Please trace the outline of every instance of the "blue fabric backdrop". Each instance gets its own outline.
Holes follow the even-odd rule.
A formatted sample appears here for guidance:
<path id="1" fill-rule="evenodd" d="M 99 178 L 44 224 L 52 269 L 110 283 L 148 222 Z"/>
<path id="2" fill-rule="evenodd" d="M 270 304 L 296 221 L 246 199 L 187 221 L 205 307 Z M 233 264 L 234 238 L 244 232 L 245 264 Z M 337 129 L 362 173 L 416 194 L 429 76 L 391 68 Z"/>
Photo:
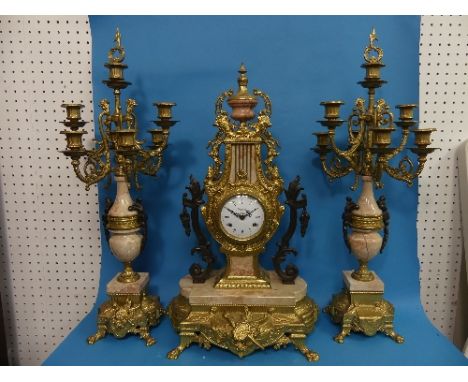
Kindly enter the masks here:
<path id="1" fill-rule="evenodd" d="M 251 87 L 262 89 L 270 95 L 273 104 L 272 133 L 280 140 L 281 150 L 277 162 L 286 183 L 299 174 L 308 197 L 311 219 L 306 239 L 294 238 L 292 244 L 298 248 L 299 255 L 295 261 L 309 286 L 309 295 L 323 308 L 342 287 L 342 270 L 354 268 L 356 261 L 347 252 L 341 236 L 341 216 L 346 195 L 359 196 L 348 189 L 354 179 L 350 176 L 332 184 L 324 177 L 315 153 L 309 150 L 316 143 L 312 133 L 321 129 L 317 121 L 323 114 L 320 100 L 345 99 L 344 113 L 350 113 L 355 98 L 365 95 L 365 90 L 355 83 L 363 78 L 362 55 L 372 26 L 376 27 L 384 53 L 383 78 L 390 82 L 376 94 L 393 104 L 418 102 L 419 17 L 103 17 L 90 17 L 93 43 L 93 82 L 95 110 L 101 97 L 111 98 L 111 92 L 100 82 L 108 76 L 104 65 L 117 26 L 121 30 L 127 65 L 126 79 L 134 83 L 123 94 L 138 101 L 137 113 L 141 130 L 150 128 L 155 115 L 151 103 L 156 100 L 170 100 L 178 103 L 173 115 L 182 122 L 172 129 L 164 165 L 157 179 L 142 178 L 144 189 L 139 193 L 149 217 L 149 236 L 145 251 L 134 264 L 136 270 L 151 272 L 151 293 L 159 295 L 165 306 L 178 292 L 178 282 L 194 260 L 189 253 L 196 239 L 186 237 L 180 224 L 181 196 L 191 173 L 202 181 L 210 161 L 205 146 L 215 133 L 213 124 L 215 98 L 226 89 L 236 87 L 237 70 L 241 62 L 246 63 Z M 421 307 L 419 293 L 419 267 L 416 242 L 417 185 L 410 187 L 384 176 L 384 192 L 391 214 L 390 239 L 386 250 L 370 264 L 385 282 L 386 296 L 396 307 L 396 330 L 407 338 L 405 344 L 399 346 L 382 334 L 369 338 L 353 333 L 342 346 L 332 341 L 339 328 L 331 323 L 327 315 L 321 313 L 315 330 L 308 339 L 309 346 L 321 354 L 319 365 L 342 364 L 467 364 L 466 360 L 456 348 L 430 324 Z M 121 341 L 109 336 L 92 346 L 85 344 L 86 337 L 95 332 L 96 307 L 47 360 L 44 364 L 101 364 L 208 365 L 219 364 L 246 365 L 306 365 L 305 358 L 292 348 L 277 352 L 272 349 L 241 359 L 228 352 L 214 348 L 208 352 L 195 346 L 185 351 L 177 361 L 168 361 L 165 354 L 179 343 L 167 317 L 152 333 L 159 342 L 149 349 L 134 335 Z M 105 285 L 122 267 L 112 256 L 103 237 L 102 268 L 97 306 L 105 300 Z M 260 261 L 270 269 L 276 235 Z M 113 197 L 115 190 L 104 190 L 102 183 L 99 187 L 101 211 L 105 196 Z M 223 256 L 218 254 L 218 267 L 224 263 Z M 285 218 L 279 235 L 287 224 Z"/>

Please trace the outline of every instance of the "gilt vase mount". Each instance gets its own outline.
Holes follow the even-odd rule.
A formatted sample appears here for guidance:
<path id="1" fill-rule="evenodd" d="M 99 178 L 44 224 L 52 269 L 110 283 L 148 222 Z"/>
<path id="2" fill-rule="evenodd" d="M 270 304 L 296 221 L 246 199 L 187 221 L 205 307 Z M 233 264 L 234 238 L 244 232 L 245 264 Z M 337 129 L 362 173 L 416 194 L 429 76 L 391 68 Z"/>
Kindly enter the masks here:
<path id="1" fill-rule="evenodd" d="M 379 189 L 383 188 L 382 176 L 385 172 L 392 178 L 405 182 L 410 186 L 423 170 L 427 157 L 435 148 L 430 147 L 432 128 L 416 128 L 418 122 L 413 119 L 415 104 L 404 104 L 396 106 L 400 112 L 399 120 L 395 121 L 392 111 L 384 99 L 375 100 L 375 91 L 386 83 L 380 76 L 381 69 L 385 66 L 383 62 L 383 50 L 376 44 L 377 36 L 374 28 L 370 35 L 369 44 L 365 49 L 363 67 L 366 73 L 364 80 L 358 83 L 368 92 L 367 104 L 365 98 L 357 98 L 351 114 L 347 120 L 347 148 L 341 150 L 335 142 L 336 132 L 345 121 L 340 118 L 340 107 L 345 103 L 341 101 L 328 101 L 320 103 L 325 107 L 324 119 L 319 121 L 321 125 L 327 127 L 328 131 L 315 133 L 317 140 L 315 150 L 319 155 L 322 168 L 331 180 L 354 173 L 355 181 L 351 189 L 356 190 L 361 184 L 362 190 L 357 202 L 347 197 L 342 219 L 344 240 L 348 250 L 358 259 L 359 267 L 355 271 L 343 271 L 345 287 L 341 293 L 333 296 L 331 304 L 324 311 L 329 313 L 333 321 L 341 325 L 341 330 L 334 340 L 340 343 L 353 331 L 372 336 L 381 331 L 399 343 L 404 341 L 403 337 L 395 332 L 393 325 L 394 317 L 394 306 L 383 298 L 384 284 L 375 272 L 369 270 L 368 262 L 384 249 L 388 240 L 390 215 L 383 195 L 377 201 L 374 196 L 374 186 Z M 412 132 L 415 147 L 409 149 L 416 156 L 417 164 L 407 155 L 401 158 L 397 166 L 392 166 L 391 161 L 405 149 Z M 395 147 L 391 147 L 393 134 L 396 130 L 395 125 L 399 127 L 400 141 Z"/>
<path id="2" fill-rule="evenodd" d="M 83 144 L 83 135 L 87 133 L 83 128 L 87 122 L 82 120 L 81 111 L 84 105 L 71 103 L 62 105 L 66 110 L 66 120 L 62 122 L 66 129 L 60 133 L 65 135 L 67 146 L 63 153 L 70 159 L 77 178 L 86 184 L 86 191 L 94 184 L 106 178 L 109 186 L 113 176 L 117 185 L 115 200 L 106 199 L 107 207 L 102 217 L 108 242 L 112 253 L 123 265 L 123 271 L 116 275 L 107 285 L 108 300 L 100 306 L 98 314 L 97 332 L 88 338 L 88 343 L 93 344 L 109 333 L 121 339 L 130 333 L 139 335 L 145 342 L 148 347 L 156 342 L 150 334 L 150 328 L 158 323 L 163 311 L 158 297 L 148 295 L 149 274 L 145 272 L 135 272 L 131 264 L 143 250 L 146 240 L 146 214 L 140 201 L 132 199 L 129 187 L 141 188 L 138 179 L 139 174 L 154 176 L 158 173 L 162 163 L 163 153 L 167 146 L 170 128 L 177 122 L 172 119 L 171 109 L 176 104 L 168 102 L 159 102 L 154 104 L 158 110 L 158 118 L 154 122 L 159 128 L 150 129 L 151 143 L 149 147 L 143 147 L 144 142 L 138 139 L 139 130 L 135 110 L 137 103 L 135 99 L 127 99 L 125 110 L 121 101 L 121 91 L 132 84 L 124 79 L 124 70 L 128 67 L 124 63 L 125 51 L 121 43 L 121 35 L 118 29 L 114 39 L 115 44 L 109 51 L 106 66 L 109 72 L 109 78 L 103 81 L 114 93 L 113 111 L 109 100 L 103 98 L 99 103 L 101 110 L 98 117 L 99 139 L 93 149 L 86 149 Z"/>
<path id="3" fill-rule="evenodd" d="M 307 284 L 298 275 L 298 269 L 293 264 L 283 265 L 288 254 L 298 254 L 290 245 L 290 240 L 299 224 L 301 235 L 305 234 L 309 218 L 306 208 L 307 202 L 297 177 L 283 191 L 283 181 L 274 160 L 277 155 L 278 143 L 270 132 L 271 103 L 268 95 L 259 90 L 249 93 L 246 66 L 240 65 L 237 93 L 230 90 L 224 92 L 217 98 L 215 106 L 215 126 L 218 132 L 208 145 L 213 163 L 208 169 L 203 188 L 195 178 L 191 177 L 188 192 L 183 195 L 183 208 L 181 220 L 187 235 L 194 231 L 198 241 L 191 254 L 200 254 L 206 265 L 195 263 L 190 267 L 189 274 L 180 280 L 180 294 L 170 304 L 168 313 L 180 337 L 180 344 L 167 355 L 172 359 L 178 358 L 182 351 L 192 343 L 197 343 L 206 348 L 214 346 L 226 349 L 241 357 L 245 356 L 254 351 L 272 346 L 278 349 L 291 343 L 311 361 L 318 359 L 318 354 L 308 349 L 305 343 L 306 337 L 313 329 L 318 313 L 317 305 L 307 296 Z M 260 266 L 259 257 L 277 229 L 285 210 L 285 205 L 289 207 L 289 227 L 282 237 L 273 260 L 275 271 L 267 271 Z M 211 237 L 219 243 L 221 252 L 226 256 L 226 265 L 224 269 L 213 270 L 215 260 L 210 243 L 201 227 L 202 219 Z M 254 110 L 260 98 L 265 106 L 256 114 Z M 222 108 L 226 102 L 232 109 L 230 114 Z M 286 202 L 281 204 L 279 197 L 285 191 Z"/>

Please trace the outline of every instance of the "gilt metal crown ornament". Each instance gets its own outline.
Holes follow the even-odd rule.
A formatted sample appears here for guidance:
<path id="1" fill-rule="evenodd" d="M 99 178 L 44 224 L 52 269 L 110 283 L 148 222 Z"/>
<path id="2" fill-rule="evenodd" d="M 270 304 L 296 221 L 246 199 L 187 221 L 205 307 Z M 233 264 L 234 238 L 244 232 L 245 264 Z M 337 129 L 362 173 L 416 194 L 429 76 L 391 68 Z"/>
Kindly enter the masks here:
<path id="1" fill-rule="evenodd" d="M 383 292 L 383 284 L 375 273 L 368 269 L 368 261 L 384 249 L 388 239 L 389 227 L 389 213 L 383 196 L 376 202 L 373 192 L 373 184 L 378 188 L 383 188 L 382 176 L 385 172 L 392 178 L 405 182 L 410 186 L 423 170 L 428 155 L 436 149 L 429 146 L 431 142 L 431 134 L 435 129 L 425 129 L 417 128 L 413 115 L 416 104 L 404 104 L 395 106 L 400 110 L 399 120 L 395 120 L 390 107 L 384 99 L 375 99 L 375 91 L 386 83 L 380 76 L 381 69 L 385 66 L 383 62 L 384 51 L 376 44 L 378 39 L 374 28 L 369 37 L 369 44 L 364 51 L 364 67 L 366 74 L 364 80 L 358 83 L 368 92 L 367 103 L 364 98 L 357 98 L 351 114 L 347 120 L 347 147 L 341 150 L 336 143 L 335 136 L 338 128 L 346 121 L 340 119 L 340 107 L 345 103 L 341 101 L 326 101 L 321 103 L 325 109 L 324 119 L 319 121 L 321 125 L 327 127 L 328 131 L 315 133 L 317 140 L 316 151 L 319 155 L 323 170 L 331 180 L 345 176 L 353 172 L 355 180 L 351 189 L 356 190 L 362 180 L 362 194 L 356 204 L 348 197 L 343 215 L 343 234 L 346 245 L 359 262 L 359 268 L 352 272 L 345 272 L 346 291 L 334 297 L 331 305 L 325 310 L 331 314 L 334 321 L 342 323 L 342 332 L 334 338 L 339 342 L 343 342 L 345 336 L 352 330 L 361 331 L 370 336 L 381 330 L 400 343 L 404 339 L 393 331 L 393 306 L 382 298 Z M 409 148 L 417 157 L 417 166 L 406 154 L 395 168 L 390 161 L 399 155 L 407 146 L 411 132 L 413 134 L 415 147 Z M 396 130 L 395 125 L 399 127 L 401 135 L 399 144 L 392 148 L 392 135 Z M 384 238 L 379 234 L 382 229 L 384 233 Z"/>
<path id="2" fill-rule="evenodd" d="M 144 141 L 138 139 L 139 129 L 135 112 L 136 99 L 127 99 L 124 110 L 121 99 L 121 91 L 131 85 L 124 77 L 124 71 L 128 66 L 124 63 L 125 51 L 121 43 L 121 35 L 118 28 L 114 39 L 115 45 L 108 51 L 108 60 L 105 66 L 109 72 L 109 78 L 103 81 L 108 88 L 112 89 L 114 97 L 112 110 L 110 100 L 102 99 L 99 104 L 101 109 L 98 118 L 99 139 L 94 148 L 88 149 L 84 148 L 82 139 L 87 130 L 81 129 L 88 123 L 81 119 L 81 110 L 85 105 L 69 103 L 61 105 L 66 109 L 66 120 L 62 122 L 67 129 L 60 132 L 66 136 L 67 148 L 62 152 L 70 158 L 75 174 L 86 186 L 87 191 L 91 185 L 108 177 L 108 186 L 111 181 L 110 175 L 113 174 L 117 185 L 117 192 L 114 203 L 108 198 L 103 220 L 109 245 L 114 256 L 124 264 L 124 270 L 108 284 L 107 290 L 110 300 L 104 303 L 100 308 L 98 320 L 98 332 L 93 336 L 89 337 L 88 342 L 93 343 L 103 337 L 108 332 L 117 337 L 122 337 L 129 333 L 139 334 L 149 346 L 155 342 L 149 334 L 149 328 L 157 323 L 162 311 L 158 298 L 146 295 L 146 289 L 149 279 L 148 273 L 134 271 L 130 264 L 143 250 L 146 239 L 146 215 L 139 201 L 134 202 L 129 192 L 129 186 L 132 182 L 136 189 L 140 189 L 138 174 L 155 176 L 161 167 L 163 155 L 168 143 L 169 129 L 177 122 L 172 119 L 171 109 L 176 104 L 169 102 L 154 103 L 158 110 L 158 119 L 154 122 L 159 128 L 149 130 L 151 137 L 151 145 L 147 148 L 143 147 Z"/>

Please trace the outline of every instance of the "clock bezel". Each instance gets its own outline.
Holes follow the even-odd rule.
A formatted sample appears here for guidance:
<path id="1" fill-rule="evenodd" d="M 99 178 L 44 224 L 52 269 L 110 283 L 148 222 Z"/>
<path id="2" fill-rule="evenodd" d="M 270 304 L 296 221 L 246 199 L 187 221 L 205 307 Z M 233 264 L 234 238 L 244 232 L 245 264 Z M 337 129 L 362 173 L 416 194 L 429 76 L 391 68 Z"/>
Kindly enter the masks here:
<path id="1" fill-rule="evenodd" d="M 260 199 L 255 195 L 251 193 L 247 192 L 237 192 L 230 195 L 222 200 L 220 204 L 219 213 L 219 224 L 222 232 L 231 239 L 237 242 L 247 243 L 252 241 L 258 237 L 264 230 L 266 224 L 267 218 L 267 211 L 264 205 Z M 226 231 L 222 221 L 222 212 L 225 205 L 232 199 L 237 196 L 246 196 L 256 200 L 260 205 L 263 211 L 263 219 L 262 224 L 259 230 L 255 234 L 250 236 L 246 238 L 240 238 L 233 235 Z"/>

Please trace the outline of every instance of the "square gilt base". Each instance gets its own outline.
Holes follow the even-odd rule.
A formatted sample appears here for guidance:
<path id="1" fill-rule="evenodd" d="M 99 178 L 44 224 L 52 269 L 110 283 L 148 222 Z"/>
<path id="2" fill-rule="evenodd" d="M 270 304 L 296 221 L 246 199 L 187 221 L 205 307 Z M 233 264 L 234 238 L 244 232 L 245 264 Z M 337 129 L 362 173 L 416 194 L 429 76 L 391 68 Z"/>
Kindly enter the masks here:
<path id="1" fill-rule="evenodd" d="M 153 345 L 156 341 L 150 334 L 150 328 L 158 324 L 163 311 L 158 297 L 150 296 L 146 295 L 146 289 L 149 282 L 149 273 L 139 273 L 140 277 L 137 281 L 130 283 L 122 283 L 117 280 L 118 274 L 107 284 L 106 291 L 109 299 L 100 306 L 98 312 L 97 332 L 88 338 L 88 343 L 92 344 L 106 336 L 107 333 L 111 334 L 118 338 L 122 338 L 129 334 L 137 334 L 144 340 L 147 346 Z"/>
<path id="2" fill-rule="evenodd" d="M 351 276 L 352 271 L 344 271 L 343 275 L 345 286 L 342 292 L 334 295 L 330 304 L 323 311 L 329 314 L 334 322 L 341 325 L 341 332 L 333 339 L 339 343 L 343 343 L 345 337 L 352 332 L 361 332 L 368 336 L 372 336 L 379 332 L 386 334 L 396 342 L 399 343 L 404 343 L 404 338 L 396 333 L 393 326 L 394 316 L 394 306 L 383 298 L 384 290 L 384 284 L 380 278 L 373 272 L 375 280 L 367 282 L 355 280 Z"/>
<path id="3" fill-rule="evenodd" d="M 289 285 L 282 284 L 275 272 L 268 272 L 272 288 L 264 289 L 221 289 L 213 287 L 220 274 L 215 274 L 203 284 L 194 284 L 188 275 L 180 281 L 181 292 L 171 303 L 168 310 L 173 325 L 180 336 L 180 345 L 168 353 L 168 359 L 176 359 L 193 342 L 207 349 L 214 345 L 232 352 L 242 358 L 256 350 L 262 350 L 271 346 L 277 349 L 292 344 L 310 361 L 318 361 L 318 354 L 308 349 L 305 343 L 306 336 L 313 330 L 318 314 L 318 306 L 306 295 L 307 285 L 303 279 L 297 277 L 295 284 Z"/>

